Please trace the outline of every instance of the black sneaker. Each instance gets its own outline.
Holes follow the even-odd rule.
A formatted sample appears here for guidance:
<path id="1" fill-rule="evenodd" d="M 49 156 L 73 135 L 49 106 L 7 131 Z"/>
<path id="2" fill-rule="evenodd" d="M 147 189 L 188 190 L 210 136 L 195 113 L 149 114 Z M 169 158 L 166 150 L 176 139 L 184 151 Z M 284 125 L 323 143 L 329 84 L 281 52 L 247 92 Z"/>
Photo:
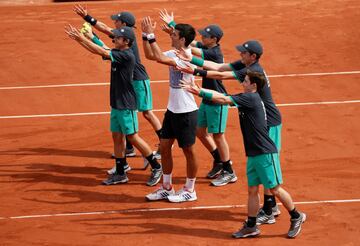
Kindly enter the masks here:
<path id="1" fill-rule="evenodd" d="M 288 237 L 290 238 L 294 238 L 300 233 L 302 224 L 306 221 L 306 214 L 304 213 L 298 212 L 300 213 L 300 217 L 296 219 L 290 219 L 291 224 L 288 233 Z"/>
<path id="2" fill-rule="evenodd" d="M 108 179 L 103 181 L 102 184 L 105 185 L 113 185 L 121 183 L 127 183 L 129 180 L 126 174 L 122 175 L 116 174 L 112 174 L 114 175 L 109 175 Z"/>
<path id="3" fill-rule="evenodd" d="M 254 227 L 248 227 L 247 223 L 245 221 L 243 227 L 238 231 L 232 234 L 232 237 L 237 238 L 237 239 L 240 238 L 254 237 L 259 235 L 260 234 L 260 230 L 258 228 L 256 224 Z"/>
<path id="4" fill-rule="evenodd" d="M 149 186 L 155 186 L 161 179 L 163 172 L 162 173 L 162 169 L 161 167 L 158 169 L 153 169 L 151 170 L 151 174 L 149 178 L 149 179 L 146 184 Z"/>
<path id="5" fill-rule="evenodd" d="M 263 209 L 260 209 L 259 213 L 257 214 L 256 223 L 257 225 L 268 224 L 274 224 L 276 221 L 274 215 L 274 213 L 271 213 L 271 215 L 267 215 L 264 211 Z"/>
<path id="6" fill-rule="evenodd" d="M 221 173 L 222 169 L 222 163 L 219 163 L 213 162 L 213 166 L 212 168 L 207 175 L 208 180 L 209 179 L 212 179 L 216 177 Z"/>

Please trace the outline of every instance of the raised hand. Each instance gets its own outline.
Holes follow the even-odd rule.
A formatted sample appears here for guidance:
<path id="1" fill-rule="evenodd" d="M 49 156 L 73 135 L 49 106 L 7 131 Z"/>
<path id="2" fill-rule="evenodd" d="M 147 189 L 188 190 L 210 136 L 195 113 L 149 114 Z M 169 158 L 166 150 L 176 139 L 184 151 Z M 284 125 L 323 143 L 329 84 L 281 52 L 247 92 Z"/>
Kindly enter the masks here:
<path id="1" fill-rule="evenodd" d="M 174 15 L 172 11 L 171 14 L 168 13 L 166 9 L 164 9 L 159 12 L 160 17 L 167 25 L 171 22 L 174 21 Z"/>
<path id="2" fill-rule="evenodd" d="M 186 53 L 184 48 L 179 49 L 175 50 L 175 53 L 177 57 L 184 61 L 190 62 L 192 59 L 192 54 L 188 54 Z"/>
<path id="3" fill-rule="evenodd" d="M 170 35 L 174 32 L 174 28 L 173 27 L 169 27 L 169 26 L 165 24 L 161 24 L 161 26 L 160 26 L 162 30 L 163 31 L 169 34 Z"/>
<path id="4" fill-rule="evenodd" d="M 156 22 L 153 23 L 151 18 L 148 16 L 146 17 L 142 20 L 142 31 L 149 34 L 150 33 L 154 33 L 154 31 L 156 27 Z"/>
<path id="5" fill-rule="evenodd" d="M 77 5 L 74 5 L 73 11 L 77 14 L 83 18 L 88 14 L 87 9 L 81 5 L 79 4 L 75 4 Z"/>
<path id="6" fill-rule="evenodd" d="M 82 39 L 83 38 L 85 38 L 77 29 L 70 24 L 69 23 L 66 27 L 65 25 L 65 32 L 70 38 L 75 40 L 78 41 Z"/>

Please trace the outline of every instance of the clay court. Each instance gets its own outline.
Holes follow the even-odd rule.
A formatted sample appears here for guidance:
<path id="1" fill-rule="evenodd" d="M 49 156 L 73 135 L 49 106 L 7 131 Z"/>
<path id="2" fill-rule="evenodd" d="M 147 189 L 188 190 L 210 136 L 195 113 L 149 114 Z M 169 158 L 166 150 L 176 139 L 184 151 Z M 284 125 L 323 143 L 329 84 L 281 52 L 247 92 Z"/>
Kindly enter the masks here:
<path id="1" fill-rule="evenodd" d="M 360 225 L 360 46 L 360 2 L 353 0 L 311 0 L 237 1 L 231 0 L 213 1 L 164 1 L 110 1 L 88 2 L 87 7 L 92 15 L 111 26 L 110 15 L 121 10 L 132 11 L 138 19 L 150 15 L 160 23 L 158 12 L 163 8 L 174 11 L 177 22 L 191 23 L 197 29 L 216 22 L 223 28 L 225 34 L 221 44 L 227 63 L 240 57 L 234 46 L 250 39 L 259 39 L 265 48 L 261 62 L 270 78 L 273 96 L 283 116 L 283 140 L 281 157 L 285 188 L 291 193 L 298 209 L 305 212 L 308 218 L 299 237 L 294 240 L 286 239 L 289 217 L 284 207 L 280 206 L 282 212 L 275 225 L 263 225 L 261 237 L 236 241 L 230 235 L 240 228 L 246 216 L 247 191 L 245 169 L 245 156 L 236 108 L 230 109 L 227 130 L 227 137 L 235 170 L 239 178 L 237 183 L 221 187 L 211 187 L 205 176 L 212 163 L 211 156 L 198 140 L 196 147 L 200 164 L 197 187 L 198 201 L 179 204 L 164 202 L 146 202 L 144 196 L 154 189 L 144 185 L 150 171 L 139 170 L 144 164 L 140 156 L 128 160 L 133 169 L 129 174 L 130 182 L 124 185 L 102 186 L 101 181 L 106 178 L 106 170 L 112 167 L 114 161 L 110 159 L 112 144 L 109 128 L 109 63 L 87 52 L 64 34 L 64 27 L 68 22 L 80 27 L 83 22 L 72 10 L 73 3 L 42 3 L 0 1 L 1 30 L 0 51 L 0 184 L 0 245 L 248 245 L 359 245 Z M 136 30 L 143 62 L 150 74 L 156 114 L 162 120 L 167 105 L 168 87 L 168 72 L 165 66 L 146 60 L 141 49 L 140 30 Z M 176 145 L 174 149 L 174 181 L 176 190 L 180 188 L 185 178 L 185 158 Z M 154 147 L 157 142 L 150 125 L 139 115 L 140 135 Z M 157 40 L 163 49 L 170 48 L 169 37 L 157 29 Z M 242 91 L 240 84 L 235 81 L 224 81 L 230 94 Z M 101 38 L 111 46 L 110 40 L 100 34 Z"/>

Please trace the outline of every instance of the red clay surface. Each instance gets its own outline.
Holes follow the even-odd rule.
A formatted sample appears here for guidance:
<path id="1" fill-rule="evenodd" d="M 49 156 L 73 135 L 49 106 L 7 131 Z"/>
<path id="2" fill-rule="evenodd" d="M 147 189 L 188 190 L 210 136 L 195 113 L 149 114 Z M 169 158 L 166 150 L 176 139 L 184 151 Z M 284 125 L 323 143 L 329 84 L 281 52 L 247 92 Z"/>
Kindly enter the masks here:
<path id="1" fill-rule="evenodd" d="M 308 214 L 308 220 L 296 241 L 284 238 L 289 226 L 287 211 L 281 206 L 282 214 L 275 225 L 261 227 L 262 234 L 258 239 L 234 240 L 229 236 L 239 228 L 246 217 L 246 207 L 171 211 L 118 213 L 114 214 L 11 219 L 16 216 L 120 210 L 144 208 L 183 208 L 197 206 L 214 206 L 246 204 L 245 158 L 236 110 L 231 108 L 228 121 L 227 136 L 235 169 L 240 179 L 237 183 L 219 188 L 210 187 L 207 179 L 203 178 L 210 168 L 211 157 L 200 143 L 196 145 L 200 165 L 197 185 L 198 201 L 184 204 L 172 204 L 164 202 L 147 203 L 143 197 L 154 189 L 144 185 L 149 171 L 134 170 L 129 173 L 130 184 L 107 187 L 99 185 L 105 177 L 105 171 L 114 164 L 109 158 L 112 148 L 108 115 L 7 119 L 0 119 L 1 156 L 0 161 L 0 245 L 97 245 L 104 244 L 127 245 L 213 245 L 217 244 L 236 245 L 293 245 L 359 245 L 360 221 L 359 203 L 301 204 L 296 207 Z M 162 8 L 174 10 L 177 22 L 188 22 L 199 28 L 211 23 L 217 23 L 223 27 L 225 35 L 221 43 L 227 62 L 238 58 L 234 46 L 248 39 L 258 39 L 263 43 L 265 52 L 261 62 L 269 75 L 300 73 L 348 71 L 360 70 L 359 30 L 360 26 L 360 1 L 288 1 L 284 0 L 247 2 L 227 0 L 209 1 L 151 1 L 129 3 L 103 2 L 87 3 L 93 15 L 111 25 L 108 15 L 121 10 L 129 10 L 139 18 L 149 15 L 158 19 L 158 10 Z M 360 115 L 359 103 L 279 107 L 283 116 L 283 147 L 281 155 L 285 187 L 297 202 L 354 199 L 360 199 Z M 82 20 L 72 12 L 72 3 L 31 6 L 1 6 L 0 87 L 58 84 L 105 82 L 109 81 L 109 64 L 90 54 L 65 36 L 63 28 L 68 22 L 80 27 Z M 0 90 L 0 116 L 46 114 L 58 114 L 109 111 L 108 86 Z M 360 74 L 349 75 L 271 78 L 274 98 L 277 104 L 305 102 L 359 100 Z M 166 109 L 168 88 L 167 83 L 153 83 L 154 109 Z M 174 148 L 175 161 L 174 180 L 176 188 L 182 187 L 185 173 L 184 157 L 178 148 Z M 153 81 L 167 79 L 167 67 L 142 59 Z M 153 146 L 157 140 L 149 126 L 140 115 L 140 134 Z M 169 47 L 168 37 L 158 30 L 158 41 L 164 50 Z M 240 85 L 233 81 L 226 81 L 229 92 L 240 91 Z M 128 159 L 132 167 L 142 167 L 142 158 Z M 156 114 L 162 119 L 163 115 L 161 111 Z"/>

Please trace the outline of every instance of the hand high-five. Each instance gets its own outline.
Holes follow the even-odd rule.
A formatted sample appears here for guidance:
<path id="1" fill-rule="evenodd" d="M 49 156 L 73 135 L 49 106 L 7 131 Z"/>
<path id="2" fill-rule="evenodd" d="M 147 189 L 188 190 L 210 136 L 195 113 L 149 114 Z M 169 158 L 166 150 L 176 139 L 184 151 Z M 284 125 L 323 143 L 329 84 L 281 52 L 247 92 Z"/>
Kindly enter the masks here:
<path id="1" fill-rule="evenodd" d="M 87 9 L 81 5 L 79 4 L 75 4 L 77 5 L 74 5 L 73 11 L 77 14 L 83 18 L 88 14 Z"/>

